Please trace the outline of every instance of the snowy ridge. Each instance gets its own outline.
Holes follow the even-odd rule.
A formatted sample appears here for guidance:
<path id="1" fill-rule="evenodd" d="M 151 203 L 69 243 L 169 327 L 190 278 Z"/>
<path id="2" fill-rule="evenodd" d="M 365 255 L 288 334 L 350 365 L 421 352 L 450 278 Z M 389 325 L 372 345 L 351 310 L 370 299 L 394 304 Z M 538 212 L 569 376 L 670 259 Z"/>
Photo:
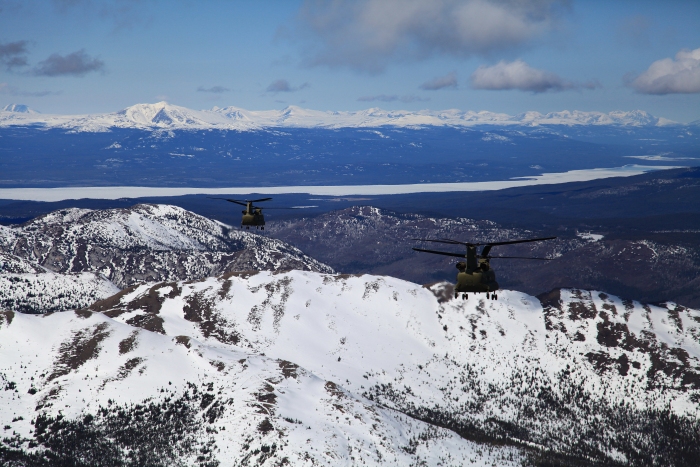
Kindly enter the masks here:
<path id="1" fill-rule="evenodd" d="M 35 262 L 4 252 L 0 250 L 0 310 L 12 310 L 27 313 L 43 313 L 61 311 L 86 307 L 98 300 L 106 298 L 116 293 L 120 290 L 117 286 L 103 276 L 89 272 L 60 274 L 54 273 Z M 0 249 L 3 244 L 3 237 L 0 237 Z M 0 234 L 8 232 L 0 229 Z"/>
<path id="2" fill-rule="evenodd" d="M 0 226 L 0 252 L 40 265 L 54 272 L 93 272 L 104 276 L 120 287 L 143 281 L 194 279 L 220 274 L 231 270 L 296 269 L 332 272 L 331 268 L 305 255 L 299 250 L 276 239 L 241 231 L 174 206 L 162 205 L 137 205 L 127 209 L 93 210 L 71 208 L 50 213 L 18 226 L 8 227 Z"/>
<path id="3" fill-rule="evenodd" d="M 31 453 L 29 439 L 46 448 L 81 428 L 101 439 L 118 440 L 126 429 L 158 431 L 158 423 L 149 426 L 130 404 L 160 403 L 163 411 L 179 406 L 177 420 L 186 426 L 185 439 L 193 433 L 193 450 L 179 440 L 180 452 L 164 451 L 167 466 L 178 460 L 194 465 L 197 451 L 204 454 L 198 465 L 421 465 L 529 465 L 559 459 L 549 465 L 653 464 L 686 465 L 696 456 L 700 385 L 700 312 L 669 303 L 659 306 L 630 302 L 598 292 L 560 289 L 539 298 L 512 291 L 500 291 L 498 302 L 473 295 L 467 300 L 453 300 L 450 284 L 437 284 L 429 288 L 387 277 L 331 275 L 294 271 L 286 273 L 237 273 L 199 281 L 136 285 L 87 309 L 41 317 L 9 313 L 0 314 L 0 384 L 11 390 L 0 391 L 0 421 L 15 438 L 14 447 Z M 109 421 L 121 410 L 118 427 Z"/>
<path id="4" fill-rule="evenodd" d="M 89 272 L 66 274 L 45 272 L 34 274 L 30 273 L 16 274 L 0 274 L 0 309 L 17 311 L 25 313 L 46 313 L 87 307 L 96 301 L 101 300 L 118 293 L 120 289 L 106 278 Z"/>
<path id="5" fill-rule="evenodd" d="M 344 128 L 392 126 L 396 127 L 449 126 L 465 127 L 477 125 L 525 125 L 529 126 L 548 125 L 605 125 L 628 126 L 660 126 L 676 124 L 669 120 L 655 117 L 642 110 L 629 111 L 599 112 L 565 111 L 542 114 L 538 112 L 528 112 L 514 116 L 486 111 L 461 111 L 456 109 L 437 111 L 426 110 L 414 111 L 388 111 L 376 108 L 358 111 L 320 111 L 291 106 L 281 110 L 252 111 L 230 106 L 221 108 L 215 107 L 210 110 L 194 110 L 162 102 L 152 104 L 137 104 L 117 112 L 87 115 L 54 115 L 3 110 L 0 114 L 0 126 L 25 126 L 36 125 L 47 128 L 61 128 L 73 131 L 90 132 L 104 132 L 114 128 L 132 128 L 148 130 L 171 129 L 219 129 L 240 131 L 279 127 L 300 128 Z"/>
<path id="6" fill-rule="evenodd" d="M 151 465 L 269 465 L 355 465 L 359 463 L 400 466 L 420 462 L 429 464 L 474 462 L 478 465 L 518 465 L 514 460 L 523 457 L 516 448 L 484 449 L 476 443 L 466 441 L 448 430 L 432 426 L 378 405 L 289 361 L 272 358 L 235 346 L 214 345 L 183 335 L 167 336 L 123 324 L 100 313 L 80 311 L 54 314 L 40 318 L 8 312 L 0 313 L 0 387 L 13 388 L 0 392 L 0 422 L 11 427 L 13 448 L 22 447 L 31 452 L 28 441 L 58 431 L 52 442 L 71 429 L 71 419 L 81 423 L 89 413 L 93 430 L 106 429 L 98 423 L 107 418 L 98 408 L 120 410 L 119 425 L 128 424 L 135 416 L 132 404 L 146 405 L 153 400 L 163 408 L 186 399 L 189 408 L 178 410 L 179 422 L 174 428 L 189 428 L 183 436 L 195 446 L 189 446 L 157 426 L 134 423 L 136 430 L 148 430 L 149 438 L 134 450 L 152 449 L 165 458 Z M 167 447 L 151 444 L 162 435 L 169 446 L 181 444 L 176 452 L 169 452 Z M 63 431 L 50 429 L 58 423 Z M 108 449 L 99 456 L 113 454 Z M 57 456 L 72 454 L 65 450 Z"/>

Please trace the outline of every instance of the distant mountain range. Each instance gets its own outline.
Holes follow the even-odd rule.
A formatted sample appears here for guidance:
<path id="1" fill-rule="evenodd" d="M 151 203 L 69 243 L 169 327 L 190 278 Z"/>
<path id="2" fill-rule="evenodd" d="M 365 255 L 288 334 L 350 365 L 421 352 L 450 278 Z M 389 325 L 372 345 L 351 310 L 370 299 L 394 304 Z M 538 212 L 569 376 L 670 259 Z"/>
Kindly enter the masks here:
<path id="1" fill-rule="evenodd" d="M 411 128 L 429 126 L 467 127 L 480 125 L 523 126 L 557 125 L 574 126 L 584 125 L 642 127 L 682 125 L 667 119 L 653 116 L 642 110 L 603 112 L 566 111 L 543 113 L 532 111 L 514 115 L 485 111 L 464 111 L 453 109 L 438 111 L 427 110 L 411 111 L 390 111 L 374 108 L 358 111 L 321 111 L 289 106 L 281 110 L 253 111 L 231 106 L 206 110 L 194 110 L 162 102 L 152 104 L 137 104 L 116 112 L 100 114 L 72 115 L 42 114 L 22 104 L 8 104 L 0 113 L 0 127 L 17 126 L 39 126 L 47 128 L 60 128 L 82 132 L 105 132 L 113 128 L 156 130 L 161 129 L 198 129 L 251 130 L 267 128 L 355 128 L 388 126 Z"/>

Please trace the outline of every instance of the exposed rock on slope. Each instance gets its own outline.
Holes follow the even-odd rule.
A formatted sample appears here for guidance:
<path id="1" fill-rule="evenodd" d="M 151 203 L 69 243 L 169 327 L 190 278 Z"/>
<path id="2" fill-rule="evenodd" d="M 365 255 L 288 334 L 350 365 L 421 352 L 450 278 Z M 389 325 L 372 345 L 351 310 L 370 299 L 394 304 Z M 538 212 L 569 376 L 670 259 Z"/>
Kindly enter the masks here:
<path id="1" fill-rule="evenodd" d="M 93 272 L 102 274 L 121 288 L 137 282 L 201 278 L 234 270 L 295 269 L 332 272 L 331 268 L 305 255 L 297 249 L 278 240 L 237 230 L 174 206 L 141 204 L 128 209 L 97 210 L 69 209 L 53 212 L 16 227 L 0 227 L 0 249 L 10 254 L 39 264 L 55 272 Z"/>
<path id="2" fill-rule="evenodd" d="M 0 274 L 37 273 L 44 273 L 46 270 L 37 264 L 18 257 L 17 256 L 0 251 Z"/>
<path id="3" fill-rule="evenodd" d="M 89 432 L 107 434 L 115 453 L 126 452 L 110 414 L 121 410 L 130 425 L 147 422 L 132 413 L 129 405 L 151 398 L 149 403 L 190 407 L 181 411 L 182 433 L 198 434 L 180 453 L 165 452 L 186 462 L 208 442 L 202 461 L 220 461 L 222 465 L 313 465 L 405 465 L 524 464 L 569 465 L 691 465 L 700 454 L 700 312 L 669 303 L 658 306 L 623 301 L 604 293 L 565 289 L 537 298 L 513 291 L 502 291 L 497 302 L 473 296 L 468 301 L 452 300 L 449 283 L 427 288 L 388 277 L 331 275 L 294 271 L 286 273 L 241 273 L 195 281 L 136 285 L 83 311 L 54 314 L 45 318 L 6 313 L 0 326 L 0 377 L 11 390 L 0 392 L 0 421 L 17 434 L 15 449 L 26 450 L 37 420 L 41 420 L 42 448 L 60 445 L 60 437 L 82 430 L 91 413 Z M 75 444 L 91 453 L 89 441 Z M 51 427 L 69 426 L 63 433 Z"/>

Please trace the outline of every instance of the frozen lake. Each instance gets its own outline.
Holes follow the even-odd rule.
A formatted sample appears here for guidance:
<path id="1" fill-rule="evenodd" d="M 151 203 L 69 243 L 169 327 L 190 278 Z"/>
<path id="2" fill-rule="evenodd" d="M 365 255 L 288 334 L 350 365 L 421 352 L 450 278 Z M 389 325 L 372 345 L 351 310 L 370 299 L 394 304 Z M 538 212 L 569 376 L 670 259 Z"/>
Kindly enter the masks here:
<path id="1" fill-rule="evenodd" d="M 10 188 L 0 189 L 0 199 L 24 200 L 53 202 L 70 199 L 109 199 L 177 196 L 201 194 L 212 195 L 243 195 L 255 193 L 264 194 L 307 194 L 325 196 L 371 195 L 387 195 L 421 193 L 487 191 L 500 190 L 509 188 L 539 185 L 589 181 L 604 178 L 633 176 L 652 171 L 678 168 L 682 166 L 649 166 L 633 164 L 619 167 L 578 170 L 556 173 L 547 173 L 530 177 L 517 177 L 506 180 L 473 182 L 370 185 L 295 186 L 201 188 L 179 187 L 155 187 L 133 186 L 38 188 Z"/>

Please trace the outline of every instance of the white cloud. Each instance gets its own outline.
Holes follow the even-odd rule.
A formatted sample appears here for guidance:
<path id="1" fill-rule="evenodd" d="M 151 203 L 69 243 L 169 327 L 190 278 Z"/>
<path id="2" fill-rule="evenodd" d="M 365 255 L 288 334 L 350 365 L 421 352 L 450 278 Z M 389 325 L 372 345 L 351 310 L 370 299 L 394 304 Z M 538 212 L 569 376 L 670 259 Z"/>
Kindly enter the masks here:
<path id="1" fill-rule="evenodd" d="M 569 3 L 565 0 L 305 0 L 299 14 L 300 32 L 312 40 L 307 63 L 313 65 L 346 66 L 364 71 L 381 72 L 390 61 L 424 59 L 434 55 L 450 55 L 460 57 L 488 54 L 521 46 L 553 29 L 558 22 L 560 11 Z"/>
<path id="2" fill-rule="evenodd" d="M 549 91 L 559 91 L 577 88 L 577 85 L 560 77 L 554 73 L 543 70 L 535 69 L 522 60 L 516 60 L 512 62 L 501 61 L 494 66 L 480 66 L 471 76 L 472 87 L 476 89 L 493 90 L 509 90 L 514 89 L 539 93 Z M 590 89 L 592 85 L 583 85 Z"/>
<path id="3" fill-rule="evenodd" d="M 435 78 L 422 84 L 419 88 L 426 90 L 438 90 L 447 88 L 451 88 L 456 89 L 458 85 L 457 76 L 456 72 L 453 71 L 444 76 Z"/>
<path id="4" fill-rule="evenodd" d="M 627 80 L 627 84 L 640 93 L 660 95 L 674 93 L 700 93 L 700 48 L 693 50 L 682 50 L 677 53 L 674 59 L 668 58 L 653 62 L 647 70 L 635 78 Z"/>

